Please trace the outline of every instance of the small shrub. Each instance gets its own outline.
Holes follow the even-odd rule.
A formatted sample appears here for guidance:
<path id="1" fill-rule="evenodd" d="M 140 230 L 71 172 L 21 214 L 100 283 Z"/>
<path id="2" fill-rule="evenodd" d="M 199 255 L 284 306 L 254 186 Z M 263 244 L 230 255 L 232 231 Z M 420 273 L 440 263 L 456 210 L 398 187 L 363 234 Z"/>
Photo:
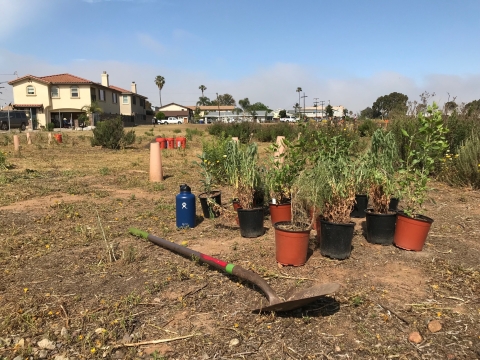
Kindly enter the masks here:
<path id="1" fill-rule="evenodd" d="M 51 123 L 48 123 L 46 127 L 47 127 L 47 131 L 53 132 L 54 131 L 54 127 L 55 127 L 54 123 L 50 122 Z"/>
<path id="2" fill-rule="evenodd" d="M 132 129 L 129 132 L 125 133 L 122 120 L 119 118 L 115 118 L 117 119 L 103 121 L 98 123 L 96 128 L 93 131 L 94 136 L 91 140 L 91 146 L 100 146 L 111 149 L 117 149 L 122 148 L 135 142 L 135 133 Z"/>
<path id="3" fill-rule="evenodd" d="M 100 169 L 100 174 L 104 176 L 105 176 L 110 174 L 110 169 L 108 167 L 104 167 Z"/>
<path id="4" fill-rule="evenodd" d="M 186 131 L 186 138 L 188 141 L 192 141 L 193 140 L 193 136 L 196 135 L 203 136 L 204 132 L 200 130 L 196 129 L 191 129 L 187 128 Z"/>
<path id="5" fill-rule="evenodd" d="M 440 173 L 439 178 L 451 185 L 458 186 L 469 186 L 475 189 L 480 189 L 480 136 L 476 135 L 471 135 L 458 149 L 458 154 L 451 154 L 448 152 L 442 160 L 441 172 Z"/>
<path id="6" fill-rule="evenodd" d="M 5 170 L 9 167 L 8 166 L 6 159 L 6 156 L 4 152 L 0 151 L 0 170 Z"/>
<path id="7" fill-rule="evenodd" d="M 368 137 L 372 136 L 374 132 L 378 129 L 378 125 L 375 121 L 370 119 L 367 119 L 362 122 L 358 128 L 358 131 L 361 137 L 363 137 L 368 136 Z"/>
<path id="8" fill-rule="evenodd" d="M 174 129 L 173 132 L 177 134 L 182 132 L 181 131 L 180 129 L 179 129 Z"/>

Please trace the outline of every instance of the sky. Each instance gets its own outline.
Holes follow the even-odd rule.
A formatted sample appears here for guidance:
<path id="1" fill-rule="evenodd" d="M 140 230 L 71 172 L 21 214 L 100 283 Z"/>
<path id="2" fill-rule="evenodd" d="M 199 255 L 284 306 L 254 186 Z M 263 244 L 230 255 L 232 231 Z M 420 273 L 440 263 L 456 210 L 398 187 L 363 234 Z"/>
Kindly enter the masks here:
<path id="1" fill-rule="evenodd" d="M 341 105 L 356 113 L 373 104 L 378 97 L 394 92 L 406 94 L 413 102 L 425 91 L 436 94 L 432 99 L 442 105 L 449 100 L 466 103 L 480 98 L 480 1 L 476 0 L 294 0 L 8 0 L 0 0 L 0 88 L 0 105 L 14 102 L 12 88 L 7 81 L 26 75 L 43 76 L 68 73 L 100 83 L 103 70 L 109 74 L 110 84 L 126 89 L 135 81 L 138 93 L 147 97 L 153 105 L 160 105 L 159 91 L 153 80 L 159 74 L 166 79 L 161 93 L 163 105 L 174 102 L 183 105 L 195 105 L 201 95 L 200 85 L 206 86 L 205 96 L 214 99 L 217 94 L 231 94 L 236 101 L 248 97 L 251 103 L 261 102 L 273 109 L 292 109 L 299 100 L 298 86 L 302 88 L 300 106 L 313 106 L 315 101 Z"/>

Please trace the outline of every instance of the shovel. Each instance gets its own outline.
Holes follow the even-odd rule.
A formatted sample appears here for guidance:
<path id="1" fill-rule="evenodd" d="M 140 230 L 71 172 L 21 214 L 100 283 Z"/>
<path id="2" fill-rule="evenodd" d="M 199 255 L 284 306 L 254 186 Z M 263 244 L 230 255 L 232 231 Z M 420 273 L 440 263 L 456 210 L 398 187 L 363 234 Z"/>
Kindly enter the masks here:
<path id="1" fill-rule="evenodd" d="M 284 298 L 279 297 L 263 278 L 253 272 L 236 265 L 228 263 L 199 252 L 155 236 L 135 228 L 130 228 L 129 232 L 133 235 L 146 239 L 159 246 L 171 251 L 212 266 L 227 273 L 248 281 L 258 286 L 264 293 L 268 300 L 268 304 L 252 310 L 253 312 L 266 311 L 289 311 L 301 307 L 329 294 L 336 292 L 340 288 L 340 284 L 334 283 L 318 284 L 308 288 L 304 289 L 288 295 Z"/>

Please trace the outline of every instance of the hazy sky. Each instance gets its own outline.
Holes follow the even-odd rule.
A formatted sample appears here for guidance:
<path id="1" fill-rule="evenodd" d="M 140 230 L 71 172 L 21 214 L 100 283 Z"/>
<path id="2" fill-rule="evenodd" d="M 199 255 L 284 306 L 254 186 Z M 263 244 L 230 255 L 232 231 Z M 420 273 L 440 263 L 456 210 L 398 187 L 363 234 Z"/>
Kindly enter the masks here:
<path id="1" fill-rule="evenodd" d="M 305 104 L 312 107 L 315 97 L 357 112 L 372 104 L 378 97 L 395 91 L 407 94 L 411 100 L 418 100 L 422 91 L 435 92 L 437 101 L 442 104 L 456 96 L 459 103 L 480 99 L 480 0 L 363 0 L 235 0 L 0 0 L 0 67 L 1 105 L 13 101 L 12 89 L 5 81 L 28 74 L 39 76 L 69 73 L 100 83 L 102 70 L 108 72 L 111 85 L 129 89 L 132 81 L 136 82 L 139 93 L 148 97 L 154 105 L 159 105 L 158 89 L 153 82 L 156 75 L 163 75 L 166 81 L 162 94 L 163 105 L 173 102 L 185 105 L 194 105 L 201 94 L 199 85 L 207 86 L 205 95 L 213 99 L 218 94 L 230 93 L 237 101 L 247 96 L 252 103 L 259 101 L 273 109 L 282 108 L 292 109 L 298 98 L 297 87 L 301 87 L 307 96 Z"/>

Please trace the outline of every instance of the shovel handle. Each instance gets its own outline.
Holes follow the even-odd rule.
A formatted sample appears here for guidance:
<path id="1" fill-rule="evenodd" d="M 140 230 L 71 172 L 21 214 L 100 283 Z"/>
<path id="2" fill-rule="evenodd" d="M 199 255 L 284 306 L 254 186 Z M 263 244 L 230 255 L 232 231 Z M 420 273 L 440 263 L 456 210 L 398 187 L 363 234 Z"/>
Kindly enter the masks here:
<path id="1" fill-rule="evenodd" d="M 273 290 L 264 279 L 257 274 L 238 265 L 231 264 L 183 246 L 169 241 L 143 231 L 132 227 L 129 230 L 130 234 L 146 239 L 159 246 L 173 252 L 187 257 L 195 261 L 199 261 L 210 265 L 229 274 L 231 274 L 248 281 L 258 286 L 266 295 L 271 306 L 281 301 Z"/>

